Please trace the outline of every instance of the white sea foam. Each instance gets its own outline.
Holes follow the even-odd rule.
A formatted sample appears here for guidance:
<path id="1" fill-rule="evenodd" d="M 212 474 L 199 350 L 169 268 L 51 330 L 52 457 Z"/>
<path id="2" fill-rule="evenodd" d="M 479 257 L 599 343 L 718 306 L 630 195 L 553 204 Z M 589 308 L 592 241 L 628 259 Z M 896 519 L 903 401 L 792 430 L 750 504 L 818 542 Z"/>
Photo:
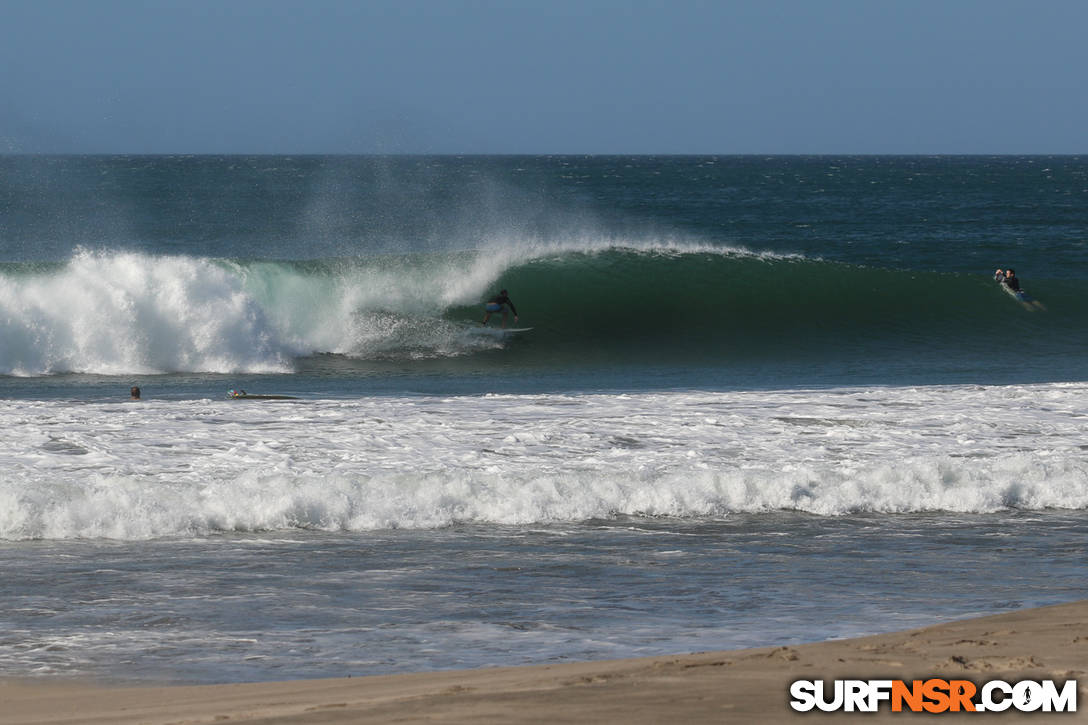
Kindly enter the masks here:
<path id="1" fill-rule="evenodd" d="M 264 313 L 244 289 L 239 278 L 209 260 L 180 257 L 159 257 L 137 253 L 96 253 L 85 251 L 76 254 L 62 270 L 38 275 L 0 277 L 0 374 L 33 375 L 55 372 L 142 373 L 183 370 L 218 372 L 288 370 L 290 350 L 278 341 Z"/>
<path id="2" fill-rule="evenodd" d="M 1088 465 L 1083 454 L 1084 384 L 995 387 L 890 388 L 773 392 L 418 397 L 270 402 L 209 401 L 78 404 L 55 402 L 0 402 L 0 423 L 7 433 L 0 442 L 0 539 L 97 537 L 137 539 L 238 530 L 432 528 L 463 522 L 507 524 L 581 520 L 627 514 L 705 518 L 784 509 L 832 515 L 854 512 L 958 511 L 1088 507 Z"/>

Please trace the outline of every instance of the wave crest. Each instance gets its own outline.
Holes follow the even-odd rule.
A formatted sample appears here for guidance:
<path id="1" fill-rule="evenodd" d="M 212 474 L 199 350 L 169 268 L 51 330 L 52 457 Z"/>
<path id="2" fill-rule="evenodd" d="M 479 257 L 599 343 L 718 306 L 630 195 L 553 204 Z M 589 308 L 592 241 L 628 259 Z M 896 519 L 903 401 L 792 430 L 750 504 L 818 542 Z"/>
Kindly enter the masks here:
<path id="1" fill-rule="evenodd" d="M 1068 355 L 1088 313 L 1083 297 L 1069 285 L 1051 281 L 1044 290 L 1051 312 L 1030 315 L 1002 295 L 987 275 L 938 274 L 859 267 L 794 256 L 755 254 L 739 248 L 717 247 L 666 240 L 575 239 L 545 243 L 528 240 L 489 244 L 478 250 L 297 261 L 227 260 L 121 252 L 79 252 L 64 264 L 44 269 L 9 265 L 0 272 L 0 374 L 37 375 L 65 372 L 140 374 L 168 372 L 258 373 L 291 371 L 298 358 L 327 352 L 365 360 L 455 358 L 503 347 L 504 341 L 471 333 L 481 317 L 481 302 L 500 287 L 509 288 L 525 325 L 536 329 L 516 365 L 547 357 L 561 365 L 593 353 L 603 359 L 635 360 L 667 354 L 673 360 L 776 360 L 802 365 L 847 356 L 856 359 L 943 355 L 990 356 L 995 340 L 1013 334 L 1032 341 L 1037 361 L 1052 353 Z"/>

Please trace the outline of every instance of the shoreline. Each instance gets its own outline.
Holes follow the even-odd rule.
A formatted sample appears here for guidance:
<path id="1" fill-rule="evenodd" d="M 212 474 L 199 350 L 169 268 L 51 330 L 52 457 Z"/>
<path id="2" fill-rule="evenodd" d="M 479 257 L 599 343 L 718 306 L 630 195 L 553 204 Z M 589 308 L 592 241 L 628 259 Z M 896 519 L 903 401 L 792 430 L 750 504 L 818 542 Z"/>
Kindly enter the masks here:
<path id="1" fill-rule="evenodd" d="M 795 713 L 789 706 L 789 683 L 796 679 L 924 679 L 935 676 L 984 682 L 991 679 L 1078 680 L 1078 713 L 1004 713 L 1002 721 L 1088 722 L 1088 599 L 864 637 L 799 645 L 630 659 L 329 679 L 213 685 L 117 686 L 67 680 L 29 678 L 0 680 L 0 725 L 69 725 L 92 723 L 160 725 L 183 723 L 334 723 L 435 722 L 461 723 L 704 722 L 791 722 L 800 717 L 833 718 L 859 717 L 870 723 L 911 716 L 889 712 L 886 703 L 879 713 Z M 972 718 L 980 713 L 945 714 L 945 719 Z"/>

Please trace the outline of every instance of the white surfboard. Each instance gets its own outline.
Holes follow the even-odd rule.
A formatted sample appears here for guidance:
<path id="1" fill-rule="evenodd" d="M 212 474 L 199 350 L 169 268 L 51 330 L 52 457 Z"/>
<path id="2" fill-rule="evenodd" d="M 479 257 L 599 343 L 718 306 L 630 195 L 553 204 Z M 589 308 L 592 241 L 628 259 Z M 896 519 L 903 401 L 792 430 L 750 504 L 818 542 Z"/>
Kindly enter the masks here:
<path id="1" fill-rule="evenodd" d="M 1004 291 L 1015 299 L 1026 309 L 1030 311 L 1041 310 L 1046 310 L 1045 305 L 1032 297 L 1021 290 L 1013 290 L 1003 283 L 998 282 Z"/>
<path id="2" fill-rule="evenodd" d="M 525 332 L 533 329 L 532 327 L 518 328 L 506 328 L 481 326 L 469 328 L 470 333 L 479 334 L 501 337 L 506 335 Z"/>

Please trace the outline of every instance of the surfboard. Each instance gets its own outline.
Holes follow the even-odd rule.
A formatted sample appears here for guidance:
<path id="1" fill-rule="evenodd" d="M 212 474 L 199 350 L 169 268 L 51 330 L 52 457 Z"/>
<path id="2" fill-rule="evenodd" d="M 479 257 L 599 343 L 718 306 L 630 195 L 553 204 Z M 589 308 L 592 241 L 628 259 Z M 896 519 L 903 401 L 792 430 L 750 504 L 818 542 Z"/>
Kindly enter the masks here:
<path id="1" fill-rule="evenodd" d="M 291 396 L 281 395 L 248 394 L 243 391 L 232 391 L 228 391 L 228 398 L 234 400 L 298 400 L 299 398 Z"/>
<path id="2" fill-rule="evenodd" d="M 1022 290 L 1013 290 L 1002 282 L 998 282 L 1002 290 L 1018 301 L 1024 308 L 1030 311 L 1041 310 L 1046 310 L 1045 305 L 1032 297 Z"/>
<path id="3" fill-rule="evenodd" d="M 476 334 L 481 334 L 495 336 L 503 336 L 508 334 L 512 334 L 526 332 L 532 330 L 532 327 L 518 328 L 504 328 L 480 326 L 469 328 L 469 331 Z"/>
<path id="4" fill-rule="evenodd" d="M 238 396 L 234 399 L 264 400 L 300 400 L 297 397 L 281 395 L 257 395 L 245 394 L 247 395 Z"/>

